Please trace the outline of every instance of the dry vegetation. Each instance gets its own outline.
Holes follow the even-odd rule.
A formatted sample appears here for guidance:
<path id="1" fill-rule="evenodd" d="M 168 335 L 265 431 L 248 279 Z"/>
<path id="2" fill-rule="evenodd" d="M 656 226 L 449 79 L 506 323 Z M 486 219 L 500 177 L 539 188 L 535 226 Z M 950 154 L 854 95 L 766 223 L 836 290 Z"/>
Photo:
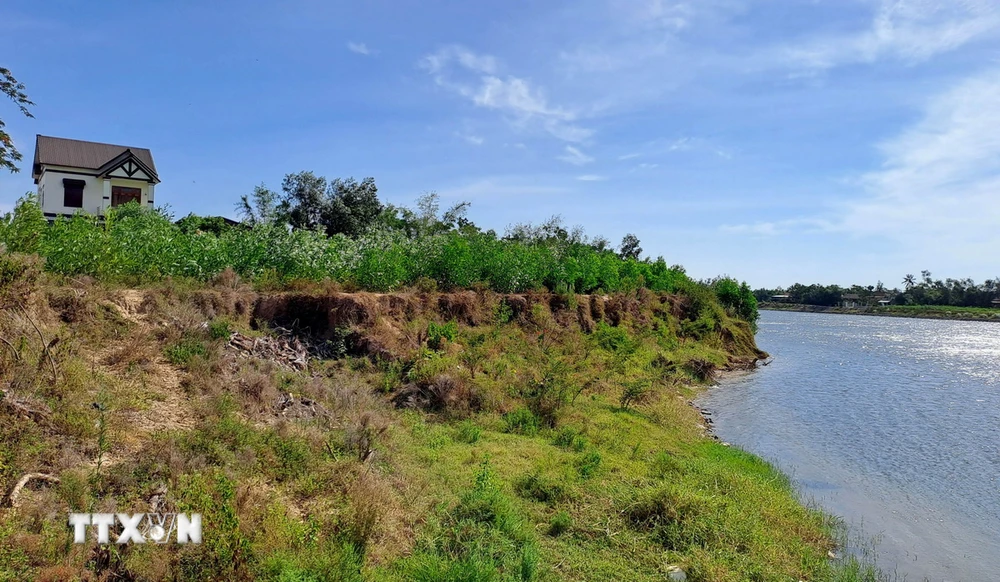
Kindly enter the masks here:
<path id="1" fill-rule="evenodd" d="M 608 296 L 537 293 L 503 295 L 486 290 L 455 292 L 343 293 L 332 283 L 300 283 L 262 296 L 227 270 L 207 284 L 168 280 L 142 289 L 117 289 L 84 278 L 59 280 L 41 273 L 37 259 L 9 254 L 0 256 L 0 443 L 0 580 L 662 580 L 671 564 L 683 566 L 691 580 L 834 579 L 838 574 L 826 558 L 830 529 L 825 517 L 799 506 L 787 481 L 764 462 L 706 438 L 703 420 L 687 402 L 695 386 L 721 367 L 750 367 L 759 356 L 749 326 L 685 297 L 641 290 Z M 202 512 L 206 537 L 202 545 L 73 545 L 66 521 L 68 512 Z M 299 352 L 309 354 L 304 369 L 293 363 Z M 26 474 L 34 474 L 14 495 L 9 495 Z"/>

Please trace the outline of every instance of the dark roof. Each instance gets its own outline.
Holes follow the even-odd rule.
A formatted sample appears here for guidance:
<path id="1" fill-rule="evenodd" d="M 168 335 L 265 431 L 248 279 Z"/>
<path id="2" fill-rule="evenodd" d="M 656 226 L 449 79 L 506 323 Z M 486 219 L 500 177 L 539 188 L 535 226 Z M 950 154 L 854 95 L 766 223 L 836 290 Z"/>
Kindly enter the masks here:
<path id="1" fill-rule="evenodd" d="M 33 171 L 35 178 L 41 172 L 40 164 L 55 165 L 97 170 L 113 159 L 128 151 L 153 172 L 152 179 L 157 180 L 155 164 L 149 149 L 37 135 Z"/>
<path id="2" fill-rule="evenodd" d="M 849 294 L 845 294 L 841 297 L 844 299 L 858 299 L 860 298 L 858 294 L 855 294 L 851 293 Z"/>

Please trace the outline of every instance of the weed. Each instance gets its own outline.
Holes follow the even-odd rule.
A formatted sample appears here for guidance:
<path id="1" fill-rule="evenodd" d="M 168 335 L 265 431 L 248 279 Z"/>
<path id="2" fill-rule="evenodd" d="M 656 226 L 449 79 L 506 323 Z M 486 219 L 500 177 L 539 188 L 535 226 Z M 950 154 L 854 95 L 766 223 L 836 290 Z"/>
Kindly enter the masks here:
<path id="1" fill-rule="evenodd" d="M 544 476 L 537 471 L 524 476 L 515 481 L 514 487 L 516 492 L 523 498 L 530 499 L 548 504 L 554 504 L 569 498 L 569 491 L 567 486 L 560 482 Z"/>
<path id="2" fill-rule="evenodd" d="M 482 431 L 480 427 L 471 420 L 462 421 L 457 427 L 456 432 L 457 440 L 464 443 L 473 444 L 480 440 Z"/>
<path id="3" fill-rule="evenodd" d="M 568 531 L 572 527 L 573 523 L 572 518 L 568 512 L 562 510 L 553 515 L 550 520 L 548 532 L 549 536 L 557 537 Z"/>
<path id="4" fill-rule="evenodd" d="M 228 339 L 232 333 L 232 322 L 225 318 L 218 318 L 211 321 L 208 325 L 208 332 L 211 339 Z"/>
<path id="5" fill-rule="evenodd" d="M 582 452 L 587 447 L 587 440 L 580 432 L 573 428 L 569 427 L 562 427 L 556 434 L 553 440 L 553 445 L 575 452 Z"/>
<path id="6" fill-rule="evenodd" d="M 184 366 L 190 363 L 194 357 L 199 356 L 205 357 L 209 354 L 205 346 L 201 341 L 188 337 L 170 346 L 165 349 L 165 354 L 167 358 L 173 365 Z"/>
<path id="7" fill-rule="evenodd" d="M 504 415 L 503 418 L 505 425 L 505 432 L 521 434 L 531 436 L 537 434 L 539 427 L 539 423 L 538 419 L 532 411 L 526 408 L 519 408 Z"/>
<path id="8" fill-rule="evenodd" d="M 576 459 L 575 464 L 580 475 L 583 479 L 588 479 L 594 476 L 597 472 L 602 462 L 602 455 L 596 450 L 592 449 Z"/>
<path id="9" fill-rule="evenodd" d="M 443 324 L 438 324 L 432 321 L 428 323 L 427 334 L 427 344 L 430 349 L 437 350 L 442 349 L 446 342 L 453 342 L 456 338 L 458 334 L 457 323 L 453 320 Z"/>

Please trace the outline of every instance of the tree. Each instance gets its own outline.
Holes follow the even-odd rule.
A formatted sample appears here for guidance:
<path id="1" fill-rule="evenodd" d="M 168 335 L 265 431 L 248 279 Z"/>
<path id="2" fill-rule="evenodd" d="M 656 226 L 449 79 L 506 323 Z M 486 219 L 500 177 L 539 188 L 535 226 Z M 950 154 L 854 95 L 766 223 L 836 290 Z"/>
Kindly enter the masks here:
<path id="1" fill-rule="evenodd" d="M 325 212 L 322 216 L 322 222 L 328 235 L 341 234 L 351 237 L 361 236 L 376 220 L 384 208 L 377 196 L 377 188 L 373 177 L 367 177 L 359 183 L 351 177 L 346 180 L 338 178 L 329 183 Z"/>
<path id="2" fill-rule="evenodd" d="M 289 223 L 295 228 L 311 230 L 324 226 L 324 218 L 330 214 L 329 201 L 327 197 L 328 183 L 325 177 L 316 176 L 311 170 L 288 174 L 283 178 L 282 187 L 283 195 L 280 206 L 282 213 L 286 215 Z"/>
<path id="3" fill-rule="evenodd" d="M 244 223 L 252 227 L 257 225 L 283 222 L 285 218 L 279 204 L 279 197 L 277 193 L 267 188 L 264 184 L 257 185 L 251 195 L 242 195 L 240 201 L 236 206 L 237 212 Z"/>
<path id="4" fill-rule="evenodd" d="M 623 237 L 619 251 L 619 256 L 624 260 L 631 259 L 638 260 L 643 250 L 640 246 L 640 240 L 633 233 L 628 233 Z"/>
<path id="5" fill-rule="evenodd" d="M 913 274 L 906 274 L 903 280 L 904 287 L 908 291 L 916 284 L 916 280 Z"/>
<path id="6" fill-rule="evenodd" d="M 34 117 L 27 107 L 35 104 L 27 98 L 24 85 L 16 80 L 8 69 L 0 67 L 0 91 L 14 101 L 22 113 L 29 118 Z M 20 169 L 14 164 L 22 159 L 20 152 L 14 147 L 12 139 L 4 129 L 5 123 L 0 118 L 0 168 L 4 168 L 13 173 L 17 173 Z"/>

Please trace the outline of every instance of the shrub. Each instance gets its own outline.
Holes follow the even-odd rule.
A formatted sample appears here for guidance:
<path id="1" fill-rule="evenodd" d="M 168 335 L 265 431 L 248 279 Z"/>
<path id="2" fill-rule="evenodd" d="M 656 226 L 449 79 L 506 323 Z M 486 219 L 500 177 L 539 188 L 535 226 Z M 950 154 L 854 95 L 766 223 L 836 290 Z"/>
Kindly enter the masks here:
<path id="1" fill-rule="evenodd" d="M 231 323 L 228 319 L 222 318 L 213 320 L 209 323 L 208 328 L 209 336 L 213 339 L 228 339 L 232 332 Z"/>
<path id="2" fill-rule="evenodd" d="M 453 342 L 456 338 L 458 334 L 457 323 L 453 320 L 443 324 L 438 324 L 432 321 L 428 324 L 427 335 L 427 343 L 428 347 L 434 350 L 438 350 L 442 349 L 446 341 Z"/>
<path id="3" fill-rule="evenodd" d="M 505 431 L 509 433 L 516 433 L 531 436 L 537 434 L 539 427 L 539 420 L 531 410 L 522 407 L 506 414 L 502 417 L 505 423 Z"/>
<path id="4" fill-rule="evenodd" d="M 200 356 L 204 357 L 208 355 L 205 345 L 200 341 L 193 338 L 185 338 L 165 349 L 165 354 L 168 360 L 175 365 L 182 366 L 189 364 L 195 356 Z"/>

